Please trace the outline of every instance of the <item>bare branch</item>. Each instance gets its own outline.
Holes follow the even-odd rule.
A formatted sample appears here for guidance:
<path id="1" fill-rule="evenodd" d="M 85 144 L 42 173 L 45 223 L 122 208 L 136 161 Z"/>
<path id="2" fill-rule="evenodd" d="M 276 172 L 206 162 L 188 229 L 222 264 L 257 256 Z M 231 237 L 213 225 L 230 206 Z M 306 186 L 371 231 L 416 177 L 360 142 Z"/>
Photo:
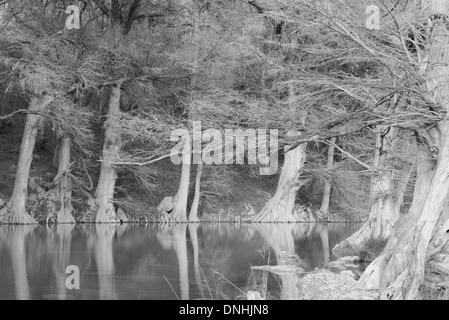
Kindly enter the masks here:
<path id="1" fill-rule="evenodd" d="M 255 8 L 259 14 L 263 14 L 264 13 L 264 9 L 257 4 L 254 0 L 250 0 L 252 1 L 248 1 L 248 4 Z"/>
<path id="2" fill-rule="evenodd" d="M 174 153 L 172 153 L 165 155 L 164 155 L 158 158 L 141 163 L 135 162 L 122 162 L 118 161 L 114 162 L 107 162 L 113 165 L 123 165 L 138 166 L 142 167 L 143 166 L 149 165 L 167 158 L 172 156 L 173 155 L 178 154 L 178 152 Z M 105 162 L 102 160 L 98 161 L 101 162 Z"/>
<path id="3" fill-rule="evenodd" d="M 130 8 L 124 27 L 124 33 L 125 35 L 128 34 L 131 29 L 133 23 L 136 19 L 136 14 L 139 8 L 141 0 L 134 0 Z"/>
<path id="4" fill-rule="evenodd" d="M 333 146 L 339 150 L 339 151 L 352 159 L 358 163 L 362 166 L 366 168 L 370 171 L 377 173 L 379 173 L 379 171 L 371 166 L 363 162 L 355 157 L 349 153 L 340 148 L 338 145 L 328 140 L 324 140 L 326 141 L 320 141 L 322 142 Z"/>
<path id="5" fill-rule="evenodd" d="M 7 115 L 1 116 L 0 117 L 0 121 L 8 119 L 15 116 L 15 115 L 20 114 L 40 114 L 35 112 L 31 112 L 25 109 L 19 109 L 21 110 L 14 111 L 14 112 Z"/>
<path id="6" fill-rule="evenodd" d="M 110 17 L 110 11 L 109 9 L 104 2 L 104 0 L 93 0 L 95 3 L 99 8 L 106 16 Z"/>

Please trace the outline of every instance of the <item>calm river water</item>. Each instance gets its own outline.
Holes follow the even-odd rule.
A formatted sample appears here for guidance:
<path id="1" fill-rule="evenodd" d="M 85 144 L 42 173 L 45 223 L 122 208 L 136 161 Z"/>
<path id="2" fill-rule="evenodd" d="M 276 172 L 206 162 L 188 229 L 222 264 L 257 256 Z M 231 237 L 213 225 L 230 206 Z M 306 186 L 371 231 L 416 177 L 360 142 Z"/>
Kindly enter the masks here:
<path id="1" fill-rule="evenodd" d="M 280 273 L 264 271 L 253 267 L 271 265 L 296 265 L 307 271 L 322 267 L 334 258 L 330 252 L 334 245 L 354 232 L 360 226 L 345 224 L 324 225 L 316 224 L 239 224 L 156 225 L 97 225 L 75 226 L 63 225 L 55 227 L 29 226 L 0 226 L 0 299 L 238 299 L 249 290 L 257 290 L 275 299 L 285 299 L 294 298 L 295 287 L 288 288 L 292 281 Z M 76 284 L 77 268 L 79 272 L 79 289 L 72 289 L 70 285 Z"/>

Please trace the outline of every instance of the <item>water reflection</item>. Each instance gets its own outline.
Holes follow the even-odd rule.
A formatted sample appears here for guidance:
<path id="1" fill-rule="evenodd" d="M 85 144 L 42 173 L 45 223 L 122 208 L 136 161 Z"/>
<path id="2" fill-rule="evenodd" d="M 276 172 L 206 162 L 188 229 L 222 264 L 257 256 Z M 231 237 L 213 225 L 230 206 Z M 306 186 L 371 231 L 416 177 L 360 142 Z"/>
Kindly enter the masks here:
<path id="1" fill-rule="evenodd" d="M 263 238 L 273 251 L 277 262 L 275 268 L 265 269 L 279 276 L 281 287 L 280 300 L 290 300 L 299 298 L 299 293 L 296 286 L 299 280 L 301 273 L 301 269 L 307 270 L 308 266 L 307 262 L 301 259 L 295 250 L 295 237 L 301 239 L 306 238 L 310 234 L 313 227 L 309 224 L 284 224 L 280 225 L 270 224 L 258 224 L 256 227 Z"/>
<path id="2" fill-rule="evenodd" d="M 72 235 L 73 229 L 76 227 L 73 225 L 65 224 L 63 225 L 57 225 L 56 230 L 48 228 L 47 231 L 50 235 L 54 235 L 54 237 L 48 237 L 53 241 L 48 241 L 49 248 L 53 248 L 54 252 L 54 256 L 53 269 L 55 275 L 56 285 L 56 295 L 58 300 L 67 300 L 66 276 L 65 269 L 70 263 L 70 252 Z M 51 246 L 53 242 L 54 246 Z"/>
<path id="3" fill-rule="evenodd" d="M 323 260 L 326 265 L 330 260 L 330 256 L 329 237 L 329 225 L 325 224 L 323 225 L 318 225 L 317 228 L 317 232 L 319 233 L 321 240 L 323 255 Z"/>
<path id="4" fill-rule="evenodd" d="M 190 241 L 192 245 L 193 253 L 193 260 L 194 276 L 196 284 L 197 284 L 201 299 L 205 299 L 205 285 L 202 283 L 199 260 L 199 251 L 198 228 L 199 224 L 193 223 L 195 224 L 189 224 L 188 228 L 190 237 Z"/>
<path id="5" fill-rule="evenodd" d="M 27 273 L 26 256 L 26 251 L 25 242 L 28 235 L 33 231 L 35 227 L 31 226 L 17 227 L 19 226 L 10 226 L 12 227 L 7 227 L 2 237 L 9 245 L 10 250 L 15 290 L 15 295 L 17 300 L 30 300 L 30 292 Z"/>
<path id="6" fill-rule="evenodd" d="M 99 298 L 102 300 L 117 300 L 117 295 L 115 283 L 115 270 L 113 252 L 113 241 L 116 234 L 117 228 L 126 228 L 125 224 L 118 226 L 114 224 L 103 224 L 95 226 L 96 234 L 94 249 L 98 275 L 99 293 Z"/>
<path id="7" fill-rule="evenodd" d="M 188 264 L 187 247 L 187 224 L 177 224 L 173 225 L 161 224 L 158 232 L 157 237 L 162 246 L 166 250 L 174 250 L 177 258 L 179 271 L 180 293 L 181 293 L 180 298 L 183 300 L 188 300 L 189 298 Z"/>
<path id="8" fill-rule="evenodd" d="M 24 226 L 12 227 L 6 226 L 0 227 L 0 299 L 100 299 L 104 300 L 123 299 L 234 299 L 257 286 L 271 297 L 282 299 L 297 299 L 299 294 L 296 285 L 303 272 L 322 267 L 333 258 L 330 251 L 335 244 L 355 231 L 358 226 L 344 225 L 283 224 L 241 224 L 185 224 L 161 225 L 99 225 L 83 226 L 61 225 L 53 228 Z M 66 286 L 66 268 L 71 265 L 79 266 L 81 290 L 69 290 Z M 251 266 L 269 266 L 275 269 L 252 269 Z"/>

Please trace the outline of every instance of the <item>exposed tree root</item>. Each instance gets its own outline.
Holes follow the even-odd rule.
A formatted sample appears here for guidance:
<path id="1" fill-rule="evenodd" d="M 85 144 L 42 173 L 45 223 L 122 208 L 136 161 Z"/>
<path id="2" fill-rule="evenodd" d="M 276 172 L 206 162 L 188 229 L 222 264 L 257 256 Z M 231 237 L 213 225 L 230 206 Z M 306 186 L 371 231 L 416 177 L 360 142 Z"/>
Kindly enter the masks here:
<path id="1" fill-rule="evenodd" d="M 353 255 L 353 252 L 358 252 L 363 249 L 364 244 L 372 237 L 373 231 L 372 233 L 371 221 L 367 221 L 362 227 L 348 238 L 344 240 L 338 244 L 333 248 L 332 252 L 335 256 L 340 257 L 347 255 Z"/>
<path id="2" fill-rule="evenodd" d="M 9 205 L 6 206 L 0 210 L 0 224 L 22 225 L 30 225 L 37 224 L 37 221 L 27 213 L 25 212 L 15 212 L 9 208 Z"/>
<path id="3" fill-rule="evenodd" d="M 298 181 L 294 180 L 289 183 L 285 184 L 282 189 L 277 191 L 275 195 L 271 198 L 263 208 L 260 213 L 252 217 L 251 221 L 255 222 L 286 223 L 295 223 L 299 221 L 298 216 L 294 210 L 295 206 L 295 201 L 296 193 L 301 186 L 306 182 L 302 181 Z"/>
<path id="4" fill-rule="evenodd" d="M 286 149 L 285 158 L 276 192 L 273 197 L 269 200 L 260 213 L 251 218 L 253 222 L 271 222 L 292 223 L 297 221 L 293 211 L 296 198 L 296 193 L 302 185 L 307 182 L 299 179 L 301 170 L 304 164 L 306 156 L 306 145 L 304 144 L 291 150 L 287 145 Z"/>

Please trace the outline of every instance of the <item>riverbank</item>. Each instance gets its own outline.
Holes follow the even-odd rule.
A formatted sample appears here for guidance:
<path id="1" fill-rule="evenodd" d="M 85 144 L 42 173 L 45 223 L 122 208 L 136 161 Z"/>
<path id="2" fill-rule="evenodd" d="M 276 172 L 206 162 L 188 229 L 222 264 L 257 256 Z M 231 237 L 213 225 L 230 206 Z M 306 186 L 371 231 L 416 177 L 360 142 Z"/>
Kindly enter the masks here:
<path id="1" fill-rule="evenodd" d="M 255 176 L 240 166 L 231 166 L 219 171 L 212 167 L 206 168 L 203 176 L 201 189 L 202 195 L 199 207 L 199 221 L 204 222 L 248 222 L 253 214 L 258 213 L 275 192 L 278 181 L 278 175 L 261 177 Z M 156 209 L 164 197 L 173 197 L 177 191 L 182 167 L 173 164 L 167 159 L 152 165 L 147 188 L 143 188 L 132 171 L 121 172 L 117 183 L 117 190 L 115 196 L 115 203 L 126 216 L 126 222 L 158 222 L 158 213 Z M 350 213 L 342 209 L 335 203 L 331 203 L 330 210 L 332 214 L 329 218 L 321 219 L 315 214 L 319 208 L 322 195 L 323 186 L 318 182 L 313 184 L 312 188 L 299 190 L 295 209 L 300 208 L 308 208 L 314 216 L 297 212 L 298 222 L 310 223 L 315 222 L 350 223 L 358 223 L 364 220 L 367 215 Z M 21 139 L 21 128 L 15 128 L 0 135 L 0 206 L 4 205 L 11 195 L 14 184 Z M 50 139 L 39 148 L 35 150 L 31 167 L 30 177 L 36 181 L 50 179 L 56 170 L 52 167 L 54 146 Z M 85 193 L 84 186 L 75 185 L 73 195 L 74 217 L 77 222 L 88 222 L 93 218 L 86 216 Z M 90 160 L 86 160 L 89 164 L 90 175 L 95 186 L 100 163 Z M 194 184 L 190 184 L 188 208 L 193 200 Z M 87 182 L 88 178 L 82 169 L 75 172 L 81 178 Z M 40 212 L 36 220 L 44 221 L 45 212 Z M 191 178 L 195 175 L 196 167 L 192 166 Z M 94 189 L 89 193 L 93 194 Z"/>

